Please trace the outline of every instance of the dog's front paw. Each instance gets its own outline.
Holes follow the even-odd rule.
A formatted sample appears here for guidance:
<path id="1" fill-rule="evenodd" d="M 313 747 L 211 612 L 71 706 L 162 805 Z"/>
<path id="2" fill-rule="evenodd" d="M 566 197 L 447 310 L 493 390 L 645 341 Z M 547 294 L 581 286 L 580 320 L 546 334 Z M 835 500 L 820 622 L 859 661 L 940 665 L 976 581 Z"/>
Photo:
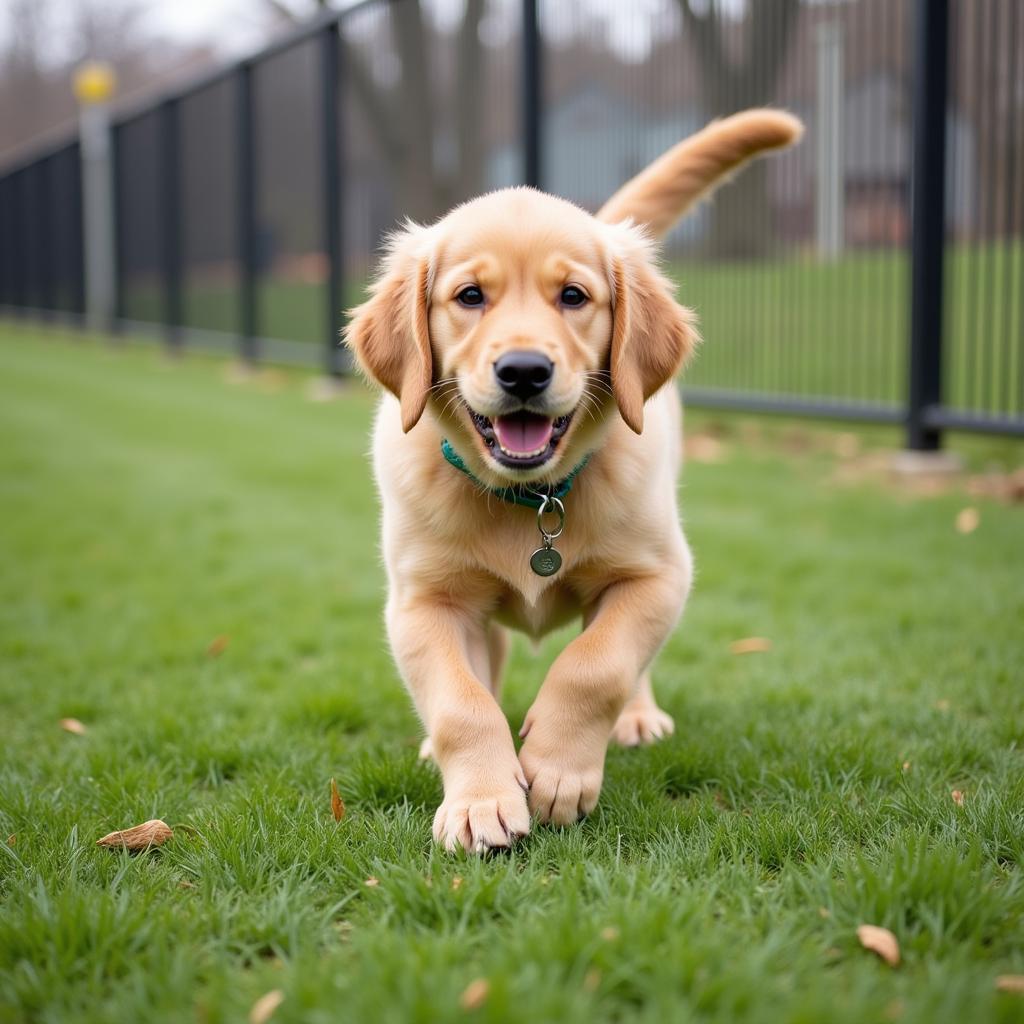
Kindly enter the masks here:
<path id="1" fill-rule="evenodd" d="M 461 784 L 446 785 L 445 797 L 434 818 L 433 833 L 435 840 L 450 852 L 462 847 L 468 852 L 482 854 L 492 849 L 509 847 L 520 837 L 529 832 L 530 820 L 525 791 L 525 781 L 518 771 L 505 783 L 467 781 Z"/>
<path id="2" fill-rule="evenodd" d="M 587 736 L 584 731 L 575 735 L 542 718 L 528 718 L 524 729 L 526 739 L 520 752 L 520 762 L 529 785 L 529 808 L 540 822 L 562 826 L 574 823 L 596 806 L 602 786 L 607 733 Z"/>

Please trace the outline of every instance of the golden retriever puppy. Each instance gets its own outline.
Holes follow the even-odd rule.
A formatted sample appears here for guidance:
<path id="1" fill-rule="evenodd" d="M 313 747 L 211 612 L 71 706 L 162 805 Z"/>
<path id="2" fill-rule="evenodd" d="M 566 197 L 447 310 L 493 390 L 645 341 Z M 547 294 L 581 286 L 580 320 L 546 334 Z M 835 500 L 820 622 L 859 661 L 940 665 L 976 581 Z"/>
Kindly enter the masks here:
<path id="1" fill-rule="evenodd" d="M 657 269 L 652 243 L 699 197 L 758 152 L 790 145 L 802 132 L 799 122 L 783 112 L 750 111 L 716 123 L 671 150 L 624 187 L 595 218 L 567 201 L 526 188 L 505 189 L 468 202 L 429 227 L 410 224 L 393 238 L 369 300 L 353 311 L 346 339 L 362 369 L 385 389 L 373 434 L 374 467 L 382 504 L 383 551 L 389 588 L 385 619 L 394 657 L 427 731 L 425 746 L 441 770 L 445 795 L 434 819 L 434 837 L 449 849 L 477 851 L 506 846 L 529 830 L 531 818 L 566 826 L 594 808 L 600 794 L 607 742 L 649 743 L 673 731 L 672 719 L 655 704 L 649 667 L 681 615 L 690 586 L 693 562 L 677 516 L 676 486 L 681 457 L 681 409 L 673 379 L 697 344 L 694 315 L 674 300 L 672 284 Z M 519 753 L 498 702 L 508 626 L 536 637 L 577 618 L 583 628 L 554 661 L 522 726 Z"/>

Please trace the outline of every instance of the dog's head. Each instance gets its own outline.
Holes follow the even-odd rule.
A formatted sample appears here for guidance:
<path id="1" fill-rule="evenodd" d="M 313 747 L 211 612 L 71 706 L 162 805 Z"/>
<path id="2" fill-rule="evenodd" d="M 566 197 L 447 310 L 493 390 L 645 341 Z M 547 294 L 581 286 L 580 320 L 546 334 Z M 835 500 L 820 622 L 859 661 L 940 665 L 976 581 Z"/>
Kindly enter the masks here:
<path id="1" fill-rule="evenodd" d="M 400 400 L 403 429 L 410 431 L 428 408 L 441 430 L 484 477 L 516 482 L 558 479 L 600 441 L 602 429 L 616 412 L 637 434 L 643 430 L 643 402 L 676 374 L 697 342 L 692 313 L 674 301 L 672 285 L 657 269 L 648 238 L 631 224 L 604 224 L 568 202 L 527 188 L 494 192 L 459 207 L 431 227 L 409 225 L 392 239 L 383 268 L 368 300 L 354 311 L 345 337 L 363 370 Z"/>

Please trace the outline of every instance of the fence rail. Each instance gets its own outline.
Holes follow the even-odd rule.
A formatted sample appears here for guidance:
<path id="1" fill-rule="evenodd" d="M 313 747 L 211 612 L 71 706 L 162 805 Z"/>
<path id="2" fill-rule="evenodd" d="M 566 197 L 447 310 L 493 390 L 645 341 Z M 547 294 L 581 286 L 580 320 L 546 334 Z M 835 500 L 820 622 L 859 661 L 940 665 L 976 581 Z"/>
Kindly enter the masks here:
<path id="1" fill-rule="evenodd" d="M 1018 0 L 786 0 L 600 4 L 587 0 L 470 0 L 457 24 L 444 0 L 369 0 L 345 11 L 324 15 L 264 50 L 146 105 L 115 115 L 111 128 L 116 262 L 111 329 L 159 331 L 169 346 L 200 345 L 235 350 L 242 359 L 317 363 L 332 375 L 347 371 L 337 340 L 343 309 L 358 301 L 382 236 L 404 216 L 427 220 L 477 192 L 514 183 L 536 184 L 593 210 L 627 177 L 710 118 L 753 104 L 785 105 L 803 117 L 809 129 L 802 147 L 749 169 L 666 239 L 666 269 L 678 280 L 681 299 L 699 309 L 706 343 L 684 386 L 691 404 L 905 424 L 910 447 L 935 448 L 948 428 L 1024 435 L 1024 16 Z M 86 301 L 81 155 L 77 138 L 0 171 L 0 310 L 17 315 L 84 317 Z"/>

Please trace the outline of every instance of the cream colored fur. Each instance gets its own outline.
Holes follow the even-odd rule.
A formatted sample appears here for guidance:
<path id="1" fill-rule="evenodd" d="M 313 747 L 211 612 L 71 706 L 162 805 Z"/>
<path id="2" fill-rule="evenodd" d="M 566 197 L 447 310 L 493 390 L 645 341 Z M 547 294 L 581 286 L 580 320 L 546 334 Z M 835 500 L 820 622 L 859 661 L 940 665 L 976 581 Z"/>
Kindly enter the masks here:
<path id="1" fill-rule="evenodd" d="M 381 496 L 383 551 L 388 578 L 387 629 L 396 662 L 426 728 L 428 749 L 443 774 L 444 798 L 434 820 L 434 837 L 447 847 L 476 851 L 505 846 L 529 830 L 531 817 L 563 826 L 592 810 L 598 800 L 609 738 L 625 744 L 649 743 L 672 731 L 672 720 L 654 703 L 649 666 L 680 617 L 690 586 L 693 562 L 677 516 L 676 484 L 681 458 L 681 410 L 673 380 L 697 342 L 692 313 L 674 302 L 671 283 L 656 268 L 650 236 L 664 233 L 684 210 L 730 172 L 762 150 L 788 144 L 800 136 L 800 122 L 779 111 L 750 111 L 717 123 L 676 147 L 618 192 L 595 219 L 571 204 L 529 189 L 506 189 L 469 202 L 429 227 L 410 225 L 394 239 L 370 299 L 354 311 L 346 339 L 366 373 L 385 388 L 373 435 L 374 469 Z M 549 462 L 536 470 L 506 469 L 495 462 L 471 421 L 466 405 L 491 416 L 501 400 L 492 364 L 508 349 L 542 350 L 556 366 L 547 396 L 552 416 L 573 412 L 571 426 Z M 558 482 L 589 453 L 591 459 L 566 499 L 567 529 L 557 543 L 564 567 L 551 578 L 533 574 L 528 556 L 540 544 L 535 512 L 500 501 L 443 460 L 439 445 L 445 436 L 486 487 Z M 497 700 L 509 626 L 535 637 L 576 619 L 585 626 L 555 659 L 525 719 L 519 754 Z M 584 289 L 590 300 L 579 310 L 558 305 L 558 295 L 569 282 Z M 483 288 L 484 309 L 465 309 L 454 298 L 467 283 Z"/>

